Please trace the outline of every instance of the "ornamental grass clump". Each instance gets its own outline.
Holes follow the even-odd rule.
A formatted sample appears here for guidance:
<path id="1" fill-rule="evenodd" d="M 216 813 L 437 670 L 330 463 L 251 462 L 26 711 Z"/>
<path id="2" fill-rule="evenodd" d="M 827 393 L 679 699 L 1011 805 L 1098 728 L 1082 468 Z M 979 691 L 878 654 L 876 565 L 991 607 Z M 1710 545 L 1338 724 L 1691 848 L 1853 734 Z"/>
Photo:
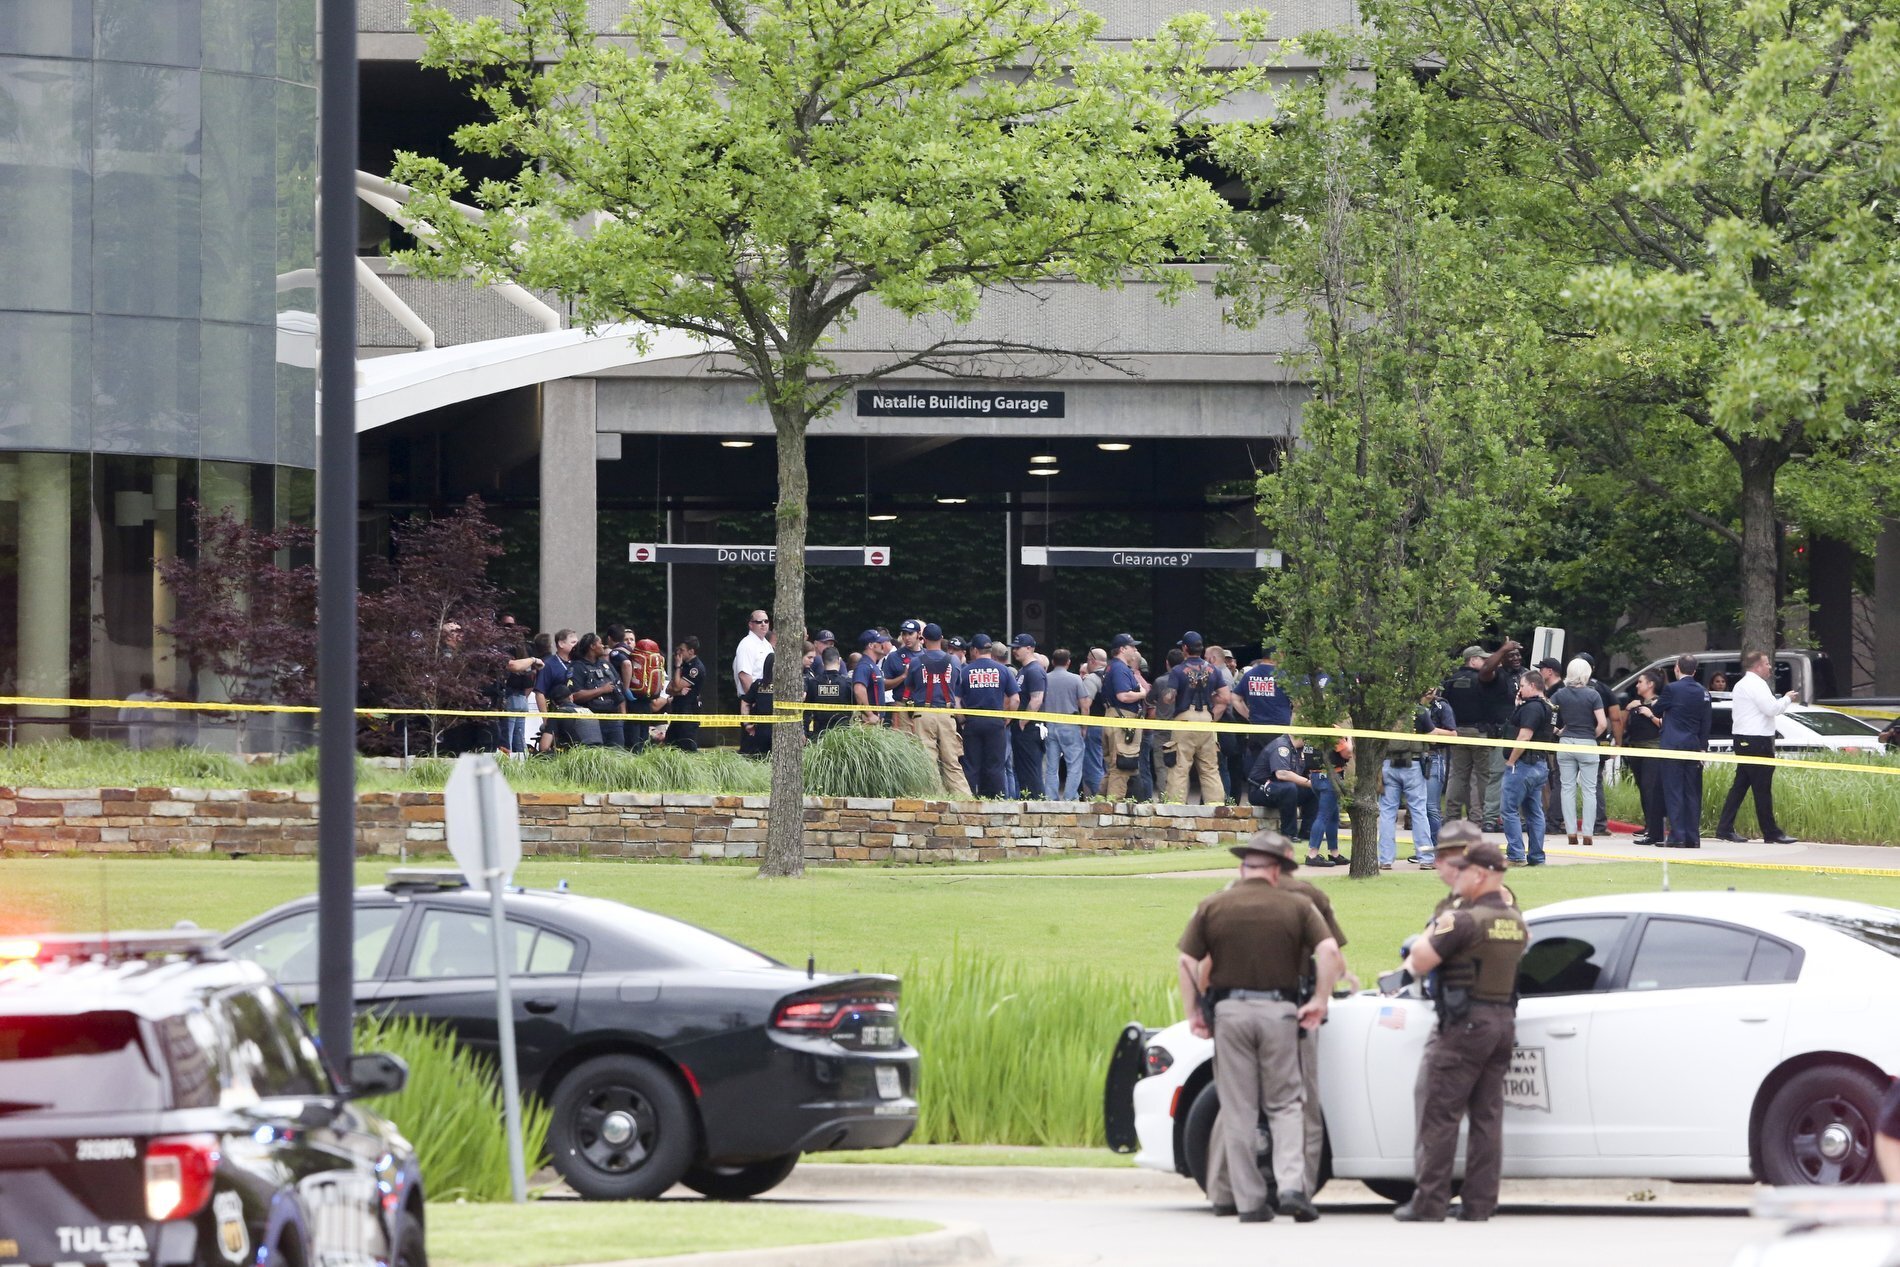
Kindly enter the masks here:
<path id="1" fill-rule="evenodd" d="M 412 1017 L 359 1019 L 354 1035 L 355 1050 L 387 1052 L 404 1059 L 410 1073 L 403 1091 L 366 1102 L 371 1110 L 391 1120 L 416 1149 L 429 1201 L 505 1201 L 512 1195 L 501 1091 L 491 1066 L 457 1043 L 446 1030 Z M 521 1104 L 523 1153 L 530 1175 L 546 1160 L 546 1138 L 551 1118 L 548 1109 L 532 1096 L 524 1096 Z"/>
<path id="2" fill-rule="evenodd" d="M 804 762 L 805 792 L 810 795 L 837 797 L 891 798 L 940 796 L 944 793 L 931 756 L 919 740 L 904 732 L 872 726 L 844 724 L 830 728 L 809 746 Z"/>

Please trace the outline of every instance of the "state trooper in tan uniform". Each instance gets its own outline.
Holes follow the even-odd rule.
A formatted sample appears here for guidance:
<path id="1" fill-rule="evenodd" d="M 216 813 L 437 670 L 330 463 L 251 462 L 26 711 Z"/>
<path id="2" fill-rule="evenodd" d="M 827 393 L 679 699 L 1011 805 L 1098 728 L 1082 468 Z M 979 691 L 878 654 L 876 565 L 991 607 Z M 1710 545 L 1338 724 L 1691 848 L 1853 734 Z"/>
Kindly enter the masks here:
<path id="1" fill-rule="evenodd" d="M 1298 864 L 1292 846 L 1282 837 L 1256 838 L 1230 849 L 1240 860 L 1239 882 L 1205 899 L 1197 908 L 1179 942 L 1179 985 L 1192 1032 L 1215 1041 L 1214 1081 L 1224 1109 L 1213 1145 L 1224 1150 L 1235 1209 L 1243 1222 L 1268 1222 L 1276 1213 L 1256 1161 L 1256 1121 L 1264 1109 L 1272 1134 L 1273 1172 L 1279 1191 L 1277 1210 L 1304 1222 L 1319 1218 L 1306 1189 L 1304 1149 L 1304 1087 L 1299 1058 L 1300 1031 L 1315 1029 L 1324 1021 L 1339 962 L 1337 944 L 1312 901 L 1279 886 Z M 1318 962 L 1312 1000 L 1300 1004 L 1300 978 L 1309 960 Z M 1199 988 L 1201 961 L 1211 958 L 1205 999 Z"/>
<path id="2" fill-rule="evenodd" d="M 1439 1026 L 1427 1043 L 1418 1075 L 1419 1116 L 1415 1152 L 1417 1187 L 1414 1198 L 1393 1212 L 1403 1222 L 1441 1221 L 1447 1216 L 1460 1119 L 1470 1117 L 1460 1220 L 1486 1221 L 1496 1208 L 1502 1163 L 1503 1084 L 1514 1046 L 1517 968 L 1529 938 L 1524 920 L 1503 894 L 1504 857 L 1494 844 L 1470 844 L 1458 862 L 1453 891 L 1460 903 L 1436 916 L 1429 933 L 1413 946 L 1405 966 L 1418 979 L 1439 970 L 1436 1004 Z"/>
<path id="3" fill-rule="evenodd" d="M 1303 1153 L 1305 1192 L 1310 1195 L 1318 1189 L 1325 1137 L 1324 1116 L 1320 1097 L 1317 1031 L 1302 1030 L 1299 1043 L 1299 1057 L 1303 1088 Z M 1330 898 L 1320 887 L 1302 879 L 1282 876 L 1280 890 L 1300 894 L 1313 903 L 1337 946 L 1342 950 L 1348 940 L 1336 918 Z M 1234 1204 L 1224 1149 L 1210 1149 L 1207 1174 L 1207 1194 L 1217 1214 L 1233 1212 Z M 1251 835 L 1248 846 L 1267 852 L 1286 855 L 1294 852 L 1292 845 L 1276 831 L 1264 830 Z M 1335 976 L 1357 990 L 1359 982 L 1346 970 L 1342 955 L 1334 964 Z M 1318 982 L 1318 960 L 1309 962 L 1301 985 Z M 1225 1108 L 1216 1120 L 1211 1139 L 1221 1140 Z M 1201 962 L 1201 985 L 1205 991 L 1212 958 Z"/>

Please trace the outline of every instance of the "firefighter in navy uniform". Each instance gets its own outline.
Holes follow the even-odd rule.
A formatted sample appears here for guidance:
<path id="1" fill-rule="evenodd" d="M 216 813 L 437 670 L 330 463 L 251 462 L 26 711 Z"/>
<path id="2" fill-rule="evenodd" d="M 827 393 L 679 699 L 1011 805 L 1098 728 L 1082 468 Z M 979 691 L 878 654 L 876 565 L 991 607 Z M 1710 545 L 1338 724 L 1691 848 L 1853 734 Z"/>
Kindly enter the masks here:
<path id="1" fill-rule="evenodd" d="M 1413 1199 L 1393 1212 L 1401 1222 L 1441 1222 L 1447 1215 L 1461 1118 L 1470 1117 L 1460 1220 L 1485 1221 L 1496 1209 L 1501 1172 L 1504 1083 L 1514 1048 L 1517 970 L 1528 941 L 1527 926 L 1502 889 L 1506 860 L 1495 845 L 1479 841 L 1454 862 L 1457 905 L 1438 914 L 1428 935 L 1415 942 L 1405 965 L 1417 979 L 1437 970 L 1437 1031 L 1428 1039 L 1417 1078 L 1418 1125 L 1415 1152 L 1417 1187 Z"/>
<path id="2" fill-rule="evenodd" d="M 834 645 L 825 645 L 814 663 L 814 671 L 805 678 L 805 699 L 808 704 L 846 705 L 853 702 L 852 683 L 844 673 L 842 658 Z M 808 738 L 815 738 L 834 727 L 852 721 L 852 713 L 826 710 L 809 712 L 805 715 L 805 726 Z"/>
<path id="3" fill-rule="evenodd" d="M 882 659 L 879 666 L 887 697 L 893 704 L 890 714 L 892 728 L 908 731 L 913 730 L 914 714 L 908 680 L 910 664 L 919 652 L 923 623 L 914 619 L 906 619 L 900 626 L 898 643 Z"/>
<path id="4" fill-rule="evenodd" d="M 946 790 L 953 798 L 966 799 L 972 794 L 962 766 L 963 744 L 952 709 L 957 706 L 956 688 L 961 661 L 943 648 L 943 634 L 940 626 L 932 622 L 921 629 L 924 648 L 911 659 L 907 679 L 910 702 L 916 711 L 912 731 L 933 757 Z"/>
<path id="5" fill-rule="evenodd" d="M 955 691 L 963 709 L 1013 712 L 1019 699 L 1019 686 L 1014 670 L 990 657 L 991 639 L 980 632 L 971 641 L 972 657 L 958 674 Z M 998 798 L 1006 795 L 1005 765 L 1010 755 L 1006 720 L 998 716 L 965 716 L 963 734 L 973 792 L 979 797 Z"/>

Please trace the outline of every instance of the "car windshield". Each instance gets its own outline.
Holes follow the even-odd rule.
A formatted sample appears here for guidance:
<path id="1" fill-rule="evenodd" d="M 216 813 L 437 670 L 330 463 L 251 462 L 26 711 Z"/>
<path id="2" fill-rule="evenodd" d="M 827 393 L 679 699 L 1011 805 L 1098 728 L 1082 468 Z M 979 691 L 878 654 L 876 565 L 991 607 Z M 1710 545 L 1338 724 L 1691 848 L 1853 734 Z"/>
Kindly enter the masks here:
<path id="1" fill-rule="evenodd" d="M 1797 710 L 1790 711 L 1789 716 L 1817 734 L 1832 737 L 1864 737 L 1871 738 L 1879 734 L 1878 729 L 1851 715 L 1824 709 Z"/>
<path id="2" fill-rule="evenodd" d="M 1862 914 L 1846 915 L 1833 912 L 1806 911 L 1799 910 L 1790 912 L 1793 916 L 1832 928 L 1864 944 L 1896 957 L 1900 957 L 1900 913 L 1889 915 Z"/>
<path id="3" fill-rule="evenodd" d="M 153 1110 L 165 1106 L 165 1083 L 145 1045 L 137 1018 L 129 1012 L 115 1011 L 66 1016 L 0 1016 L 0 1106 L 8 1113 L 78 1114 Z"/>

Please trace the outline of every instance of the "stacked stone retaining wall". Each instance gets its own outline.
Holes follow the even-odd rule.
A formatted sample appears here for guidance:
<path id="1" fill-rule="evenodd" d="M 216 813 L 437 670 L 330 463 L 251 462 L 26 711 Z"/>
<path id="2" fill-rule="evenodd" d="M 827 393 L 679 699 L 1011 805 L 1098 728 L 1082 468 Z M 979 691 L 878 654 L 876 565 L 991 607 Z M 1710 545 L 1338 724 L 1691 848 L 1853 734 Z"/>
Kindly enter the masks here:
<path id="1" fill-rule="evenodd" d="M 1092 802 L 948 802 L 935 800 L 812 797 L 805 800 L 806 856 L 813 863 L 979 861 L 1067 854 L 1194 848 L 1221 843 L 1253 829 L 1256 814 L 1247 808 Z M 310 855 L 316 850 L 316 793 L 261 789 L 132 788 L 60 789 L 0 787 L 0 851 L 11 853 Z M 731 859 L 758 857 L 766 836 L 766 798 L 759 796 L 525 793 L 520 795 L 522 849 L 530 856 Z M 380 856 L 446 853 L 442 796 L 434 792 L 383 792 L 358 797 L 358 854 Z"/>

